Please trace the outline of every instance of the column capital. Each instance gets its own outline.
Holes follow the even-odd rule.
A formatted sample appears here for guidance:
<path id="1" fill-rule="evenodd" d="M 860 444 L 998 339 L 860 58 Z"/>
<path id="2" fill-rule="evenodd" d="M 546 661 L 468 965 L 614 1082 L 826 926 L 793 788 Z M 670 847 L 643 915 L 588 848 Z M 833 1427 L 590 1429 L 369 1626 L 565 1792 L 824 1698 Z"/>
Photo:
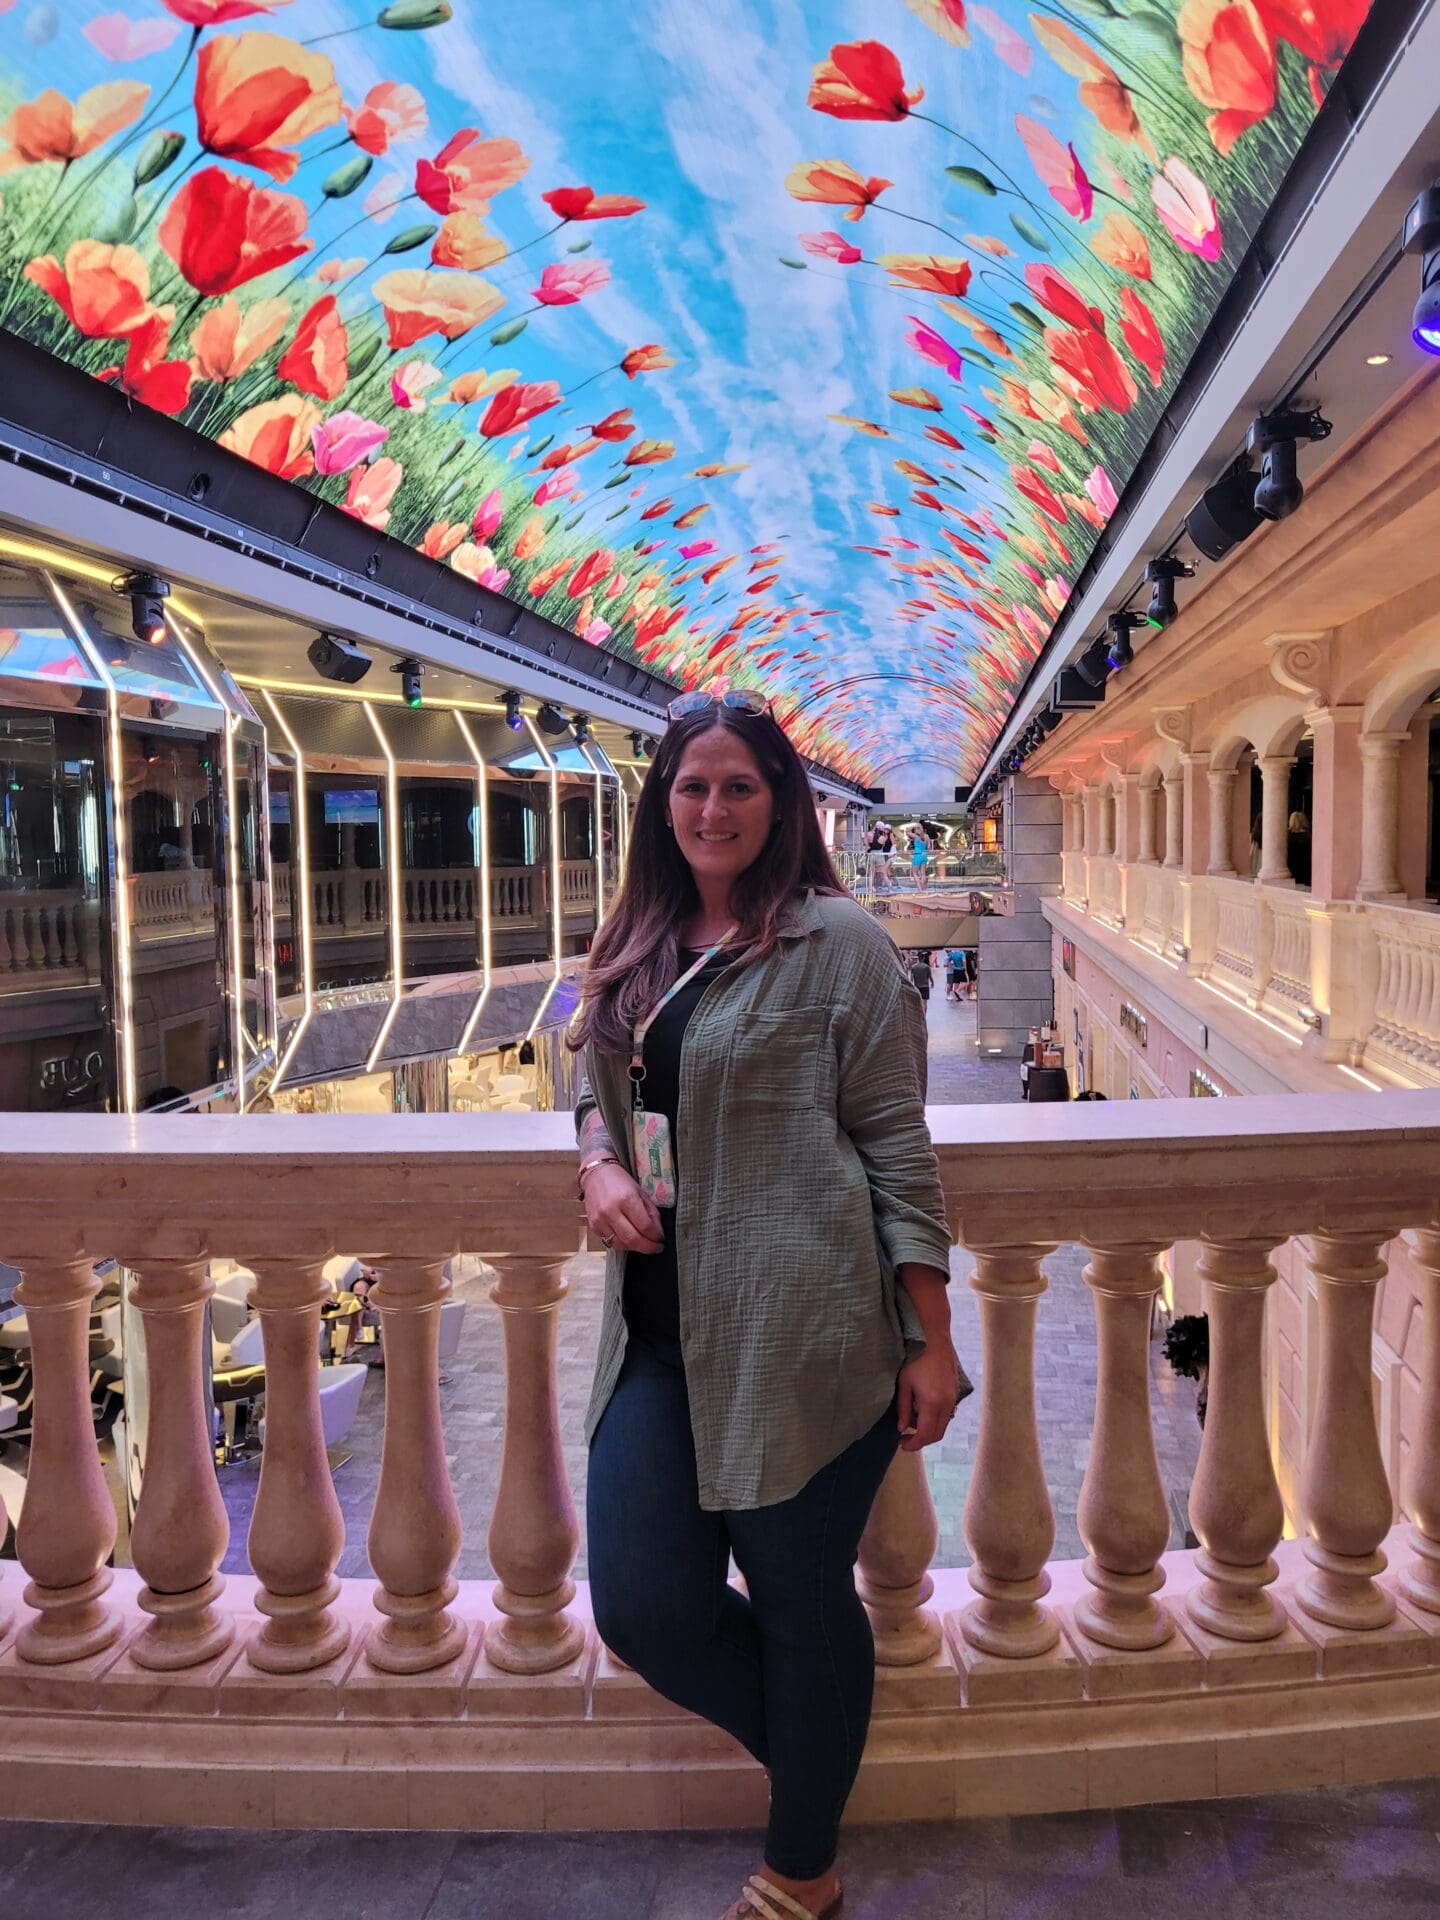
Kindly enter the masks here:
<path id="1" fill-rule="evenodd" d="M 1408 730 L 1377 730 L 1360 734 L 1357 743 L 1362 757 L 1382 760 L 1395 757 L 1401 746 L 1407 743 L 1411 737 Z"/>

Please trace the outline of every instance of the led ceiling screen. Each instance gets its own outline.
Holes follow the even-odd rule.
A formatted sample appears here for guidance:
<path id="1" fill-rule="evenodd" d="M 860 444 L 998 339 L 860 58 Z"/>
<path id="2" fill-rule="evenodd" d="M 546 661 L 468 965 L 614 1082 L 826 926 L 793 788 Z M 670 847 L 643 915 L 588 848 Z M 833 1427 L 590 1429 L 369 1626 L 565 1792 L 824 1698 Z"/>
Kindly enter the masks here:
<path id="1" fill-rule="evenodd" d="M 678 681 L 763 684 L 807 752 L 867 781 L 905 760 L 974 771 L 1053 624 L 1367 11 L 1365 0 L 992 0 L 628 0 L 0 0 L 0 324 L 427 554 Z"/>

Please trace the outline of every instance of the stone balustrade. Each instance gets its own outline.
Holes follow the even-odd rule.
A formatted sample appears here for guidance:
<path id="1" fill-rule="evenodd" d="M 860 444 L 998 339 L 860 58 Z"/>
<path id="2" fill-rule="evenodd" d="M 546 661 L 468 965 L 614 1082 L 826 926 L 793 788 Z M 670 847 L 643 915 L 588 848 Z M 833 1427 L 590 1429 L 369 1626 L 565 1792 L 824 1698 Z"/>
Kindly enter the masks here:
<path id="1" fill-rule="evenodd" d="M 0 1742 L 11 1814 L 164 1823 L 327 1825 L 363 1770 L 390 1824 L 500 1827 L 733 1824 L 763 1817 L 763 1780 L 730 1740 L 662 1702 L 598 1643 L 574 1569 L 578 1526 L 564 1468 L 555 1380 L 555 1327 L 580 1226 L 567 1115 L 370 1117 L 27 1117 L 0 1122 L 0 1256 L 20 1267 L 37 1383 L 34 1436 L 14 1568 L 0 1576 Z M 875 1721 L 852 1819 L 1024 1811 L 1398 1776 L 1440 1764 L 1440 1092 L 1302 1099 L 931 1110 L 953 1235 L 971 1254 L 982 1323 L 976 1456 L 964 1519 L 971 1567 L 934 1568 L 936 1523 L 921 1456 L 898 1454 L 866 1529 L 856 1576 L 880 1660 Z M 377 1266 L 386 1358 L 383 1462 L 368 1542 L 374 1584 L 335 1577 L 344 1538 L 321 1433 L 316 1345 L 326 1257 L 357 1247 Z M 266 1445 L 244 1579 L 219 1574 L 227 1542 L 201 1388 L 208 1258 L 224 1253 L 252 1269 L 266 1361 Z M 494 1513 L 460 1515 L 450 1483 L 436 1369 L 447 1260 L 460 1249 L 485 1252 L 504 1329 L 506 1416 Z M 1063 1242 L 1086 1246 L 1099 1362 L 1093 1438 L 1079 1510 L 1084 1562 L 1059 1562 L 1034 1390 L 1034 1331 L 1046 1308 L 1045 1257 Z M 1210 1410 L 1190 1507 L 1199 1550 L 1173 1554 L 1149 1408 L 1148 1337 L 1166 1249 L 1196 1240 L 1211 1332 Z M 115 1522 L 90 1425 L 85 1337 L 94 1259 L 120 1259 L 143 1332 L 149 1404 L 145 1473 L 126 1569 L 108 1566 Z M 1302 1495 L 1306 1535 L 1289 1541 L 1266 1425 L 1264 1327 L 1276 1248 L 1299 1237 L 1313 1282 L 1318 1382 Z M 1388 1484 L 1370 1389 L 1371 1319 L 1389 1245 L 1403 1232 L 1425 1281 L 1421 1435 L 1400 1488 Z M 495 1583 L 456 1583 L 461 1527 L 487 1523 Z"/>
<path id="2" fill-rule="evenodd" d="M 0 891 L 0 981 L 8 991 L 98 979 L 100 962 L 99 903 L 79 891 Z"/>
<path id="3" fill-rule="evenodd" d="M 129 876 L 131 924 L 140 939 L 166 938 L 210 928 L 214 918 L 213 875 L 206 869 L 191 866 L 153 873 L 139 873 Z"/>

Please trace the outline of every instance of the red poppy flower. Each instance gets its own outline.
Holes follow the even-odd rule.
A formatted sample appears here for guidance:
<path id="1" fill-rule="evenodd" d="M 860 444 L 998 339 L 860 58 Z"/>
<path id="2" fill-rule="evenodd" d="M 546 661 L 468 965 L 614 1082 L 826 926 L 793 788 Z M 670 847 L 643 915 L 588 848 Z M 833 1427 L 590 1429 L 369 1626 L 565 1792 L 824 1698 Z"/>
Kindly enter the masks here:
<path id="1" fill-rule="evenodd" d="M 1120 324 L 1121 335 L 1133 355 L 1147 370 L 1155 387 L 1161 386 L 1166 360 L 1166 348 L 1153 314 L 1146 303 L 1128 286 L 1121 289 L 1119 300 L 1122 318 Z"/>
<path id="2" fill-rule="evenodd" d="M 668 369 L 676 364 L 674 358 L 658 345 L 651 343 L 629 350 L 620 364 L 627 377 L 632 380 L 642 373 Z"/>
<path id="3" fill-rule="evenodd" d="M 515 140 L 507 138 L 486 139 L 476 129 L 466 127 L 453 136 L 432 161 L 422 159 L 416 167 L 415 192 L 426 205 L 443 216 L 464 209 L 483 216 L 496 195 L 523 177 L 531 163 Z"/>
<path id="4" fill-rule="evenodd" d="M 290 4 L 290 0 L 163 0 L 166 9 L 174 16 L 192 27 L 202 28 L 264 13 L 269 14 L 281 7 Z"/>
<path id="5" fill-rule="evenodd" d="M 588 185 L 570 188 L 558 188 L 544 192 L 541 197 L 561 221 L 588 222 L 602 219 L 629 217 L 645 209 L 645 201 L 622 195 L 598 195 Z"/>
<path id="6" fill-rule="evenodd" d="M 1087 411 L 1094 412 L 1105 406 L 1119 413 L 1128 412 L 1138 397 L 1138 387 L 1104 332 L 1088 329 L 1047 330 L 1044 339 L 1059 384 Z"/>
<path id="7" fill-rule="evenodd" d="M 1369 11 L 1371 0 L 1255 0 L 1256 8 L 1270 34 L 1292 45 L 1301 55 L 1321 68 L 1332 69 L 1341 65 Z"/>
<path id="8" fill-rule="evenodd" d="M 255 186 L 251 181 L 210 166 L 186 181 L 172 198 L 159 230 L 160 243 L 192 287 L 205 296 L 219 296 L 310 251 L 312 243 L 304 238 L 307 216 L 304 202 L 295 196 Z"/>
<path id="9" fill-rule="evenodd" d="M 218 156 L 262 168 L 278 180 L 288 180 L 299 166 L 299 155 L 290 150 L 314 133 L 339 121 L 344 107 L 330 59 L 280 35 L 254 31 L 207 40 L 198 55 L 194 101 L 200 145 Z"/>
<path id="10" fill-rule="evenodd" d="M 893 182 L 876 176 L 863 177 L 841 160 L 798 162 L 786 176 L 784 184 L 790 195 L 800 201 L 845 207 L 844 218 L 850 221 L 860 220 L 866 210 Z"/>
<path id="11" fill-rule="evenodd" d="M 840 119 L 896 122 L 907 117 L 912 106 L 925 96 L 921 86 L 907 91 L 900 63 L 895 54 L 880 42 L 871 40 L 832 46 L 830 57 L 815 66 L 807 104 L 816 110 Z"/>
<path id="12" fill-rule="evenodd" d="M 611 412 L 604 419 L 586 428 L 588 433 L 598 439 L 609 442 L 620 442 L 630 437 L 635 431 L 631 408 L 627 407 Z"/>
<path id="13" fill-rule="evenodd" d="M 507 386 L 494 395 L 479 423 L 479 432 L 485 438 L 498 438 L 515 431 L 540 414 L 559 403 L 562 393 L 554 380 L 536 382 L 517 382 Z"/>
<path id="14" fill-rule="evenodd" d="M 152 311 L 148 318 L 130 334 L 124 365 L 103 370 L 98 377 L 106 381 L 117 380 L 129 396 L 160 412 L 171 415 L 180 413 L 188 403 L 193 373 L 188 360 L 166 360 L 172 314 L 166 309 Z"/>
<path id="15" fill-rule="evenodd" d="M 1100 309 L 1088 306 L 1080 292 L 1062 273 L 1044 264 L 1032 263 L 1026 266 L 1024 275 L 1027 286 L 1046 310 L 1071 326 L 1104 330 L 1104 318 Z"/>
<path id="16" fill-rule="evenodd" d="M 348 380 L 348 336 L 334 295 L 326 295 L 312 305 L 300 322 L 293 341 L 279 360 L 276 370 L 278 378 L 316 399 L 328 401 L 338 397 Z"/>
<path id="17" fill-rule="evenodd" d="M 44 290 L 82 335 L 91 338 L 128 336 L 151 315 L 149 270 L 142 255 L 132 247 L 81 239 L 67 247 L 63 267 L 52 254 L 30 260 L 22 276 Z"/>
<path id="18" fill-rule="evenodd" d="M 1182 43 L 1184 76 L 1191 93 L 1204 105 L 1215 109 L 1207 123 L 1214 146 L 1221 155 L 1229 154 L 1242 133 L 1272 112 L 1276 102 L 1277 74 L 1274 42 L 1252 0 L 1188 0 L 1177 20 Z"/>
<path id="19" fill-rule="evenodd" d="M 603 548 L 594 551 L 576 567 L 567 584 L 566 591 L 569 598 L 578 598 L 605 578 L 612 568 L 614 561 L 614 554 Z"/>

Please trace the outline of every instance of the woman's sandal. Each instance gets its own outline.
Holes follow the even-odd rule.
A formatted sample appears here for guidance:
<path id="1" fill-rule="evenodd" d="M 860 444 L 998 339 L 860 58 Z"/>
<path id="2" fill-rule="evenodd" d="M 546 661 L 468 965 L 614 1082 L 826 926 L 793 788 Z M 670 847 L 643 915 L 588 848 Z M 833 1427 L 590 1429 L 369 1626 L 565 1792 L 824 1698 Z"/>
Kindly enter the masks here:
<path id="1" fill-rule="evenodd" d="M 722 1920 L 831 1920 L 840 1913 L 843 1897 L 843 1888 L 827 1906 L 816 1912 L 758 1875 L 753 1875 L 747 1881 L 745 1891 L 738 1902 L 727 1911 Z"/>

